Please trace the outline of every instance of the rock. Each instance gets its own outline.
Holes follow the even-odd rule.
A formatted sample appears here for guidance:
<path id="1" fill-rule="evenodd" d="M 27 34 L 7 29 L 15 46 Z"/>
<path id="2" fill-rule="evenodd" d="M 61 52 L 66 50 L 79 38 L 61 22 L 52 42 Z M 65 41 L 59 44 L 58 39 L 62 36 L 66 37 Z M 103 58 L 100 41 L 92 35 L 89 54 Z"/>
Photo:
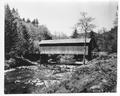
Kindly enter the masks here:
<path id="1" fill-rule="evenodd" d="M 69 93 L 69 89 L 68 91 L 65 87 L 60 87 L 59 90 L 56 91 L 56 93 Z"/>
<path id="2" fill-rule="evenodd" d="M 50 85 L 50 81 L 49 80 L 45 80 L 44 83 L 46 87 L 49 87 Z"/>
<path id="3" fill-rule="evenodd" d="M 38 78 L 33 80 L 32 79 L 32 83 L 36 83 L 40 80 Z"/>
<path id="4" fill-rule="evenodd" d="M 48 87 L 60 84 L 60 81 L 58 80 L 44 80 L 44 83 L 46 87 Z"/>
<path id="5" fill-rule="evenodd" d="M 15 83 L 20 83 L 20 80 L 15 80 Z"/>
<path id="6" fill-rule="evenodd" d="M 94 86 L 90 87 L 91 90 L 98 89 L 100 89 L 100 85 L 92 85 Z"/>
<path id="7" fill-rule="evenodd" d="M 107 83 L 107 80 L 106 79 L 102 79 L 103 84 L 104 83 Z"/>
<path id="8" fill-rule="evenodd" d="M 34 85 L 37 86 L 45 85 L 44 84 L 44 82 L 38 82 Z"/>

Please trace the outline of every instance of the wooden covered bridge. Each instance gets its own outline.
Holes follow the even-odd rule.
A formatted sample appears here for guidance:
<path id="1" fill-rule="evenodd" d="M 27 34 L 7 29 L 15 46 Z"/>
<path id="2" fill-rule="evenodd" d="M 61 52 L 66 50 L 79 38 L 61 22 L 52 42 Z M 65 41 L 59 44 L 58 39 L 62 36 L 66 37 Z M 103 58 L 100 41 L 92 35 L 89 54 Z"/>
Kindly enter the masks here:
<path id="1" fill-rule="evenodd" d="M 85 55 L 86 53 L 86 57 L 89 61 L 91 58 L 92 53 L 91 55 L 91 53 L 93 49 L 94 49 L 96 44 L 95 45 L 95 40 L 90 38 L 86 38 L 86 45 L 85 42 L 85 38 L 81 38 L 77 39 L 65 39 L 49 40 L 42 40 L 39 44 L 40 47 L 39 48 L 41 56 L 41 61 L 43 61 L 43 62 L 47 60 L 48 60 L 48 56 L 53 55 L 56 57 L 58 55 L 69 55 L 67 54 L 72 55 L 74 55 L 78 58 L 83 58 L 84 52 L 85 52 L 85 48 L 86 48 L 86 52 Z"/>

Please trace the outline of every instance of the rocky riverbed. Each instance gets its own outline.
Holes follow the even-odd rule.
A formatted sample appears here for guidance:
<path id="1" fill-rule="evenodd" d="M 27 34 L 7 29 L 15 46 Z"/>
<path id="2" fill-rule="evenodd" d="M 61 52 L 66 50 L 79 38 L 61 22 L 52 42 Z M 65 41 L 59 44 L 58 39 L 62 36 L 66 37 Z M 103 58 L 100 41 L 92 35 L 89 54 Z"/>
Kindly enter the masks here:
<path id="1" fill-rule="evenodd" d="M 36 91 L 36 89 L 42 90 L 43 89 L 48 88 L 54 85 L 59 85 L 62 81 L 67 80 L 69 80 L 71 77 L 72 76 L 71 73 L 75 70 L 76 66 L 60 65 L 35 65 L 33 66 L 22 66 L 14 68 L 7 70 L 5 70 L 5 93 L 7 94 L 14 93 L 18 94 L 16 93 L 35 93 Z"/>
<path id="2" fill-rule="evenodd" d="M 32 93 L 36 94 L 43 93 L 77 93 L 90 92 L 94 93 L 103 92 L 116 92 L 117 78 L 117 54 L 111 54 L 109 55 L 96 58 L 91 61 L 90 61 L 85 65 L 76 66 L 74 65 L 50 65 L 51 64 L 47 65 L 39 64 L 28 66 L 21 66 L 17 67 L 7 70 L 5 70 L 5 94 L 13 94 Z"/>

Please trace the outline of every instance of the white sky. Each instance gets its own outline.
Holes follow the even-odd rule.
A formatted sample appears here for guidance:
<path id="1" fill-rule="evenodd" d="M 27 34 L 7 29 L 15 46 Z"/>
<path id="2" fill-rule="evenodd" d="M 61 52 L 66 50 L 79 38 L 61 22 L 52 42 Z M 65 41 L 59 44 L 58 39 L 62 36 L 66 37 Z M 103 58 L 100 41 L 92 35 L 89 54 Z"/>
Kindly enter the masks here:
<path id="1" fill-rule="evenodd" d="M 17 0 L 16 1 L 16 3 L 14 0 L 10 2 L 7 1 L 8 5 L 9 3 L 10 8 L 14 8 L 17 9 L 22 19 L 23 17 L 27 19 L 28 18 L 31 20 L 35 19 L 33 18 L 38 18 L 40 24 L 46 25 L 50 31 L 51 33 L 60 32 L 65 33 L 63 34 L 71 35 L 73 31 L 73 29 L 72 27 L 77 23 L 79 18 L 80 18 L 80 12 L 84 12 L 83 11 L 88 13 L 88 16 L 94 17 L 95 19 L 93 23 L 97 26 L 95 30 L 96 31 L 97 31 L 103 27 L 107 28 L 108 31 L 112 26 L 113 28 L 113 22 L 115 18 L 117 3 L 118 2 L 113 2 L 113 0 L 101 1 L 96 2 L 97 0 L 96 1 L 86 2 L 79 2 L 78 0 L 74 2 L 62 2 L 64 1 L 58 2 L 49 2 L 37 1 L 33 0 L 32 2 L 29 1 L 25 2 L 21 1 L 17 2 Z"/>

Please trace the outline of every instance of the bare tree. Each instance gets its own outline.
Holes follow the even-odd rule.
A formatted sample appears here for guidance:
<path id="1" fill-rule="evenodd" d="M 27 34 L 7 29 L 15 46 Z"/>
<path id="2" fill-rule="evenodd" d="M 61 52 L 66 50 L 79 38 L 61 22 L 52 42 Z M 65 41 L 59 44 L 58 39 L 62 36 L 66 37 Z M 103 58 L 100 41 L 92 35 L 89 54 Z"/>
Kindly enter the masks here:
<path id="1" fill-rule="evenodd" d="M 79 13 L 81 14 L 81 18 L 80 18 L 78 23 L 77 24 L 78 28 L 83 32 L 85 33 L 85 39 L 84 48 L 85 52 L 84 50 L 83 61 L 84 65 L 85 63 L 85 62 L 86 56 L 85 58 L 86 54 L 86 38 L 87 32 L 89 32 L 93 30 L 94 27 L 95 29 L 95 25 L 91 23 L 94 19 L 95 18 L 89 17 L 88 18 L 87 13 L 83 12 Z"/>

